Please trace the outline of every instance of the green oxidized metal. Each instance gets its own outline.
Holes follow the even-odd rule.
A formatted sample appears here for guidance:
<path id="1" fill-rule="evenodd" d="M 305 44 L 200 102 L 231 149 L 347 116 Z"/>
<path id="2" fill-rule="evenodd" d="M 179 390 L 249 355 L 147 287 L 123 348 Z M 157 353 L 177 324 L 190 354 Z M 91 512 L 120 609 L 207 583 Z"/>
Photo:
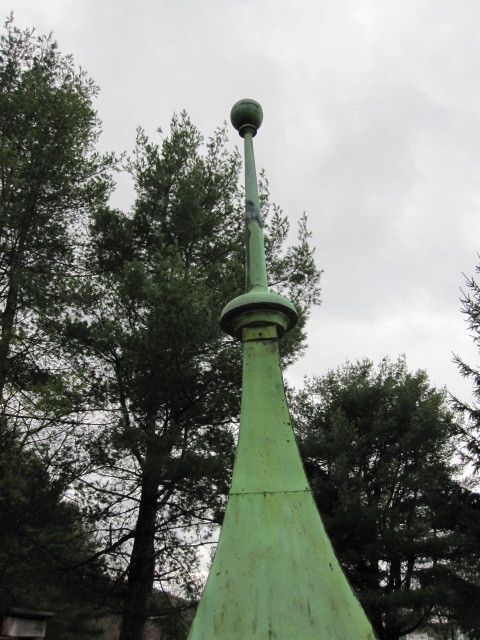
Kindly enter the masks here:
<path id="1" fill-rule="evenodd" d="M 246 273 L 246 293 L 228 303 L 221 314 L 221 326 L 228 333 L 243 341 L 244 355 L 240 433 L 226 514 L 214 559 L 189 636 L 190 640 L 374 640 L 374 634 L 337 561 L 314 502 L 294 437 L 285 396 L 278 349 L 278 338 L 295 324 L 297 317 L 294 305 L 283 297 L 268 290 L 264 245 L 252 140 L 263 118 L 261 106 L 253 100 L 242 100 L 234 105 L 231 116 L 232 123 L 244 139 L 245 152 L 247 252 Z"/>

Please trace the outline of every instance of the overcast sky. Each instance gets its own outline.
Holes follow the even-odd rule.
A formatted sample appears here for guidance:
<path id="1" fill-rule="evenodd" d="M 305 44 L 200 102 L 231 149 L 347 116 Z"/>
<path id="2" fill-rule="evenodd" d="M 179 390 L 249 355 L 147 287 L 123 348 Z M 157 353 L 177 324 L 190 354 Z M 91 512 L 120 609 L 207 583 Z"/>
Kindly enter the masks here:
<path id="1" fill-rule="evenodd" d="M 40 32 L 53 31 L 63 52 L 71 52 L 102 88 L 96 105 L 103 123 L 102 148 L 120 151 L 131 148 L 138 124 L 152 134 L 157 127 L 167 128 L 172 113 L 185 108 L 205 136 L 228 118 L 231 105 L 240 98 L 253 97 L 264 106 L 264 125 L 255 140 L 257 165 L 266 168 L 273 199 L 283 206 L 293 224 L 304 210 L 309 216 L 319 265 L 324 269 L 322 306 L 315 310 L 309 325 L 309 351 L 288 373 L 289 380 L 299 385 L 304 375 L 323 372 L 346 361 L 367 356 L 375 360 L 405 352 L 410 368 L 426 368 L 433 382 L 468 399 L 471 385 L 462 381 L 451 359 L 454 351 L 473 363 L 477 358 L 458 303 L 464 274 L 473 274 L 480 242 L 480 3 L 474 1 L 414 0 L 407 1 L 285 0 L 0 0 L 3 16 L 13 8 L 18 26 L 36 26 Z M 114 203 L 128 209 L 132 196 L 128 183 L 120 184 Z M 232 145 L 240 141 L 232 129 Z"/>

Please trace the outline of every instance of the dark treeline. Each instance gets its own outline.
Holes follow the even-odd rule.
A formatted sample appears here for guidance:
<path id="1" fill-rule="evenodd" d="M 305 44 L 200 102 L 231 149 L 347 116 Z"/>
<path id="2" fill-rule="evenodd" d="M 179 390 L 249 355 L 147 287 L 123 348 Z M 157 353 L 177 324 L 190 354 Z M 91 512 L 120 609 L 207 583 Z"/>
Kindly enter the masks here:
<path id="1" fill-rule="evenodd" d="M 95 619 L 123 612 L 120 640 L 141 640 L 146 616 L 160 616 L 166 637 L 185 637 L 185 623 L 199 593 L 202 562 L 199 553 L 221 522 L 230 475 L 239 412 L 240 346 L 220 333 L 217 317 L 224 303 L 243 290 L 243 203 L 238 152 L 229 150 L 224 127 L 205 140 L 184 112 L 173 117 L 168 132 L 151 141 L 139 128 L 133 151 L 122 159 L 96 150 L 101 127 L 93 105 L 98 88 L 49 37 L 17 29 L 9 18 L 1 35 L 0 55 L 0 610 L 15 606 L 56 611 L 48 629 L 51 640 L 94 638 Z M 340 560 L 381 640 L 394 640 L 422 625 L 435 624 L 450 639 L 458 630 L 480 638 L 479 603 L 480 520 L 474 473 L 478 460 L 478 411 L 431 387 L 425 372 L 409 373 L 403 359 L 375 367 L 367 360 L 311 380 L 291 400 L 303 456 L 316 498 Z M 294 301 L 301 314 L 298 327 L 281 344 L 284 365 L 296 361 L 306 346 L 305 324 L 312 306 L 320 301 L 320 276 L 305 216 L 300 221 L 296 242 L 290 243 L 287 217 L 269 198 L 267 179 L 262 176 L 261 193 L 271 285 Z M 135 187 L 135 201 L 127 212 L 109 206 L 116 171 L 128 172 Z M 476 332 L 478 291 L 473 280 L 463 305 Z M 462 372 L 479 381 L 477 369 L 461 362 Z"/>
<path id="2" fill-rule="evenodd" d="M 447 394 L 432 387 L 424 371 L 409 372 L 403 357 L 394 362 L 384 360 L 376 369 L 369 360 L 346 365 L 338 370 L 310 380 L 294 399 L 293 410 L 305 466 L 320 510 L 338 556 L 351 584 L 355 588 L 380 640 L 396 640 L 423 625 L 432 624 L 446 639 L 455 638 L 458 627 L 475 639 L 480 633 L 480 585 L 479 581 L 480 539 L 480 497 L 474 490 L 476 483 L 465 475 L 465 424 L 449 404 Z"/>

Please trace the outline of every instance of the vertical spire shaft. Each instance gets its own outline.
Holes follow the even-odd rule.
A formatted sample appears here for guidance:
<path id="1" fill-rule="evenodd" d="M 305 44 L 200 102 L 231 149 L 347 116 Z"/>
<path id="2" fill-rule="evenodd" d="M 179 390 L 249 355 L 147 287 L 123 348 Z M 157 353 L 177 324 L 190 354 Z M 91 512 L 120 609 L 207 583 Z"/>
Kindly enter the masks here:
<path id="1" fill-rule="evenodd" d="M 222 312 L 220 322 L 226 332 L 243 341 L 243 369 L 240 429 L 231 487 L 221 533 L 212 566 L 187 640 L 374 640 L 374 634 L 339 565 L 316 508 L 295 440 L 285 395 L 279 357 L 278 338 L 296 323 L 296 308 L 285 298 L 268 290 L 264 248 L 252 140 L 263 118 L 260 104 L 250 100 L 242 100 L 232 108 L 232 123 L 245 140 L 247 256 L 247 292 L 228 303 Z"/>
<path id="2" fill-rule="evenodd" d="M 247 235 L 246 286 L 247 292 L 256 287 L 266 290 L 268 286 L 262 223 L 253 145 L 253 134 L 251 130 L 247 130 L 244 135 L 245 171 L 245 208 Z"/>

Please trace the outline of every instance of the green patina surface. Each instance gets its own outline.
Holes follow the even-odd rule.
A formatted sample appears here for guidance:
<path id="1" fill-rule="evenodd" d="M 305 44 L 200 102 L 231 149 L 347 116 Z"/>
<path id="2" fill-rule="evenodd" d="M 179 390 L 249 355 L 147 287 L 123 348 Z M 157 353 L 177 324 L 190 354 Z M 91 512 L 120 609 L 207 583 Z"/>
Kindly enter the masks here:
<path id="1" fill-rule="evenodd" d="M 249 100 L 237 103 L 232 110 L 232 122 L 244 138 L 246 167 L 247 293 L 230 302 L 222 312 L 221 323 L 225 330 L 243 341 L 244 354 L 240 432 L 227 510 L 213 563 L 189 636 L 189 640 L 374 640 L 374 634 L 337 561 L 314 502 L 294 437 L 285 396 L 278 349 L 278 336 L 295 324 L 295 307 L 284 298 L 268 291 L 264 249 L 252 140 L 262 120 L 261 105 Z"/>

